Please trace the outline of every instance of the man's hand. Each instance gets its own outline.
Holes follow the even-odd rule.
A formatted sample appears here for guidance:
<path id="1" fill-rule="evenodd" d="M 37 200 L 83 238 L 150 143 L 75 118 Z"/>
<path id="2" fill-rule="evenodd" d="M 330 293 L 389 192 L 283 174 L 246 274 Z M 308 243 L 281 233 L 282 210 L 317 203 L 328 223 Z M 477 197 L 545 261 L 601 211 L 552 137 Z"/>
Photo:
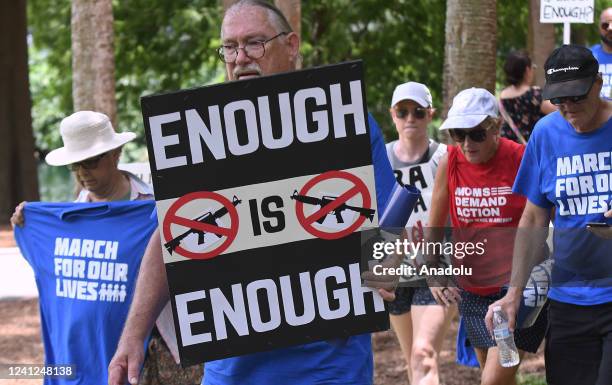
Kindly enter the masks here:
<path id="1" fill-rule="evenodd" d="M 516 325 L 516 317 L 522 295 L 522 289 L 514 287 L 510 287 L 504 297 L 493 303 L 489 307 L 485 319 L 486 327 L 493 336 L 493 310 L 496 306 L 500 306 L 508 318 L 509 331 L 514 332 Z"/>
<path id="2" fill-rule="evenodd" d="M 602 227 L 597 227 L 587 226 L 587 229 L 592 233 L 602 238 L 607 239 L 612 239 L 612 226 Z M 608 211 L 603 215 L 607 218 L 612 218 L 612 209 Z"/>
<path id="3" fill-rule="evenodd" d="M 130 384 L 134 385 L 138 383 L 139 374 L 144 358 L 143 341 L 136 338 L 122 338 L 119 343 L 116 351 L 108 367 L 108 385 L 124 385 L 126 380 L 128 380 Z"/>
<path id="4" fill-rule="evenodd" d="M 18 206 L 16 206 L 15 210 L 10 219 L 11 224 L 12 228 L 15 228 L 15 226 L 20 226 L 21 228 L 24 224 L 24 220 L 23 211 L 26 201 L 22 201 Z"/>

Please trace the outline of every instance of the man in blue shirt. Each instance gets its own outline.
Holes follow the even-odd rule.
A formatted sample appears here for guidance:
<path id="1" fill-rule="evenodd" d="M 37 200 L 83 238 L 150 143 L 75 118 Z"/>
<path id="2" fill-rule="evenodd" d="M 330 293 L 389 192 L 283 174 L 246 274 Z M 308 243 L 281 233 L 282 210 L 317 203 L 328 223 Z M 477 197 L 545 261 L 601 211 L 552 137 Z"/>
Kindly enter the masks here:
<path id="1" fill-rule="evenodd" d="M 612 156 L 612 102 L 599 98 L 603 82 L 598 63 L 588 49 L 577 45 L 565 45 L 552 52 L 545 65 L 546 81 L 542 96 L 558 106 L 559 110 L 541 119 L 537 124 L 528 144 L 513 188 L 514 192 L 525 195 L 528 200 L 520 222 L 515 244 L 511 287 L 505 297 L 490 306 L 486 319 L 488 327 L 492 327 L 493 306 L 502 306 L 510 320 L 510 328 L 514 330 L 516 313 L 522 298 L 522 290 L 529 272 L 541 257 L 537 252 L 554 209 L 555 230 L 553 244 L 554 269 L 552 275 L 552 284 L 548 294 L 550 304 L 545 356 L 547 382 L 554 385 L 595 384 L 612 384 L 612 288 L 610 262 L 611 227 L 589 228 L 592 222 L 612 224 L 612 187 L 610 183 Z"/>
<path id="2" fill-rule="evenodd" d="M 209 362 L 205 366 L 204 384 L 251 384 L 255 385 L 272 383 L 285 384 L 342 384 L 365 385 L 372 383 L 373 365 L 370 335 L 364 334 L 337 341 L 325 341 Z M 277 8 L 262 0 L 240 0 L 226 11 L 221 28 L 221 39 L 224 47 L 236 49 L 234 61 L 225 58 L 227 76 L 230 81 L 295 70 L 299 55 L 299 37 L 292 30 L 286 19 Z M 160 245 L 160 236 L 157 230 L 149 242 L 144 257 L 132 306 L 116 353 L 109 366 L 109 385 L 123 385 L 126 377 L 132 385 L 137 383 L 139 370 L 143 357 L 142 344 L 161 309 L 169 299 L 168 286 Z M 383 139 L 374 120 L 370 118 L 372 150 L 379 213 L 383 210 L 389 192 L 395 181 L 385 150 Z M 385 300 L 394 298 L 393 292 L 378 289 Z"/>
<path id="3" fill-rule="evenodd" d="M 599 29 L 601 40 L 601 44 L 596 44 L 591 47 L 593 54 L 599 63 L 599 70 L 602 74 L 603 80 L 603 85 L 600 96 L 609 100 L 612 99 L 612 7 L 606 8 L 608 9 L 603 10 L 600 16 Z"/>

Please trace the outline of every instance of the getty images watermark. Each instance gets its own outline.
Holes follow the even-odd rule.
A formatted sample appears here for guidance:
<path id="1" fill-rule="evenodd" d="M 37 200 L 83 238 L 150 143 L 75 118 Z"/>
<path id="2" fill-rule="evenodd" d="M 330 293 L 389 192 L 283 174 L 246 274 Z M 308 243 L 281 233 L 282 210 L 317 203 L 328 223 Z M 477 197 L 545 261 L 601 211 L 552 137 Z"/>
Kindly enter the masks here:
<path id="1" fill-rule="evenodd" d="M 423 255 L 448 256 L 460 260 L 468 256 L 482 256 L 485 252 L 486 238 L 478 242 L 427 241 L 423 240 L 414 242 L 406 239 L 385 240 L 381 239 L 370 243 L 371 257 L 369 266 L 374 274 L 380 276 L 420 277 L 435 276 L 472 276 L 472 267 L 467 267 L 462 264 L 455 266 L 447 262 L 434 266 L 424 263 Z M 403 262 L 397 266 L 384 266 L 381 262 L 392 256 L 403 256 Z"/>

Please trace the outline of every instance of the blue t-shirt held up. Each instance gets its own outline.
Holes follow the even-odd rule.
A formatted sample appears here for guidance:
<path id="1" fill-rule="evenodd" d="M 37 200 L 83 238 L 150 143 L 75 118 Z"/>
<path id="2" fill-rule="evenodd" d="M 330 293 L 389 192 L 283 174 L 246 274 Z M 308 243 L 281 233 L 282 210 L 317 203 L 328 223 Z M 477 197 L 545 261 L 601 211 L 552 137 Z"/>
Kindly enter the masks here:
<path id="1" fill-rule="evenodd" d="M 205 363 L 205 373 L 202 385 L 258 385 L 271 383 L 297 385 L 333 384 L 354 385 L 370 385 L 373 380 L 373 360 L 370 333 L 339 339 L 323 341 L 213 361 Z M 376 121 L 368 114 L 372 149 L 372 160 L 374 169 L 378 209 L 379 213 L 384 212 L 390 192 L 396 182 L 389 162 L 381 133 Z"/>
<path id="2" fill-rule="evenodd" d="M 600 238 L 587 231 L 586 226 L 589 222 L 612 222 L 604 217 L 604 213 L 612 208 L 612 118 L 593 132 L 579 134 L 557 111 L 541 119 L 537 124 L 528 143 L 513 189 L 517 193 L 524 195 L 533 204 L 548 209 L 555 207 L 553 250 L 554 265 L 552 286 L 548 296 L 557 301 L 579 305 L 591 305 L 612 302 L 612 241 Z"/>
<path id="3" fill-rule="evenodd" d="M 131 302 L 143 253 L 150 237 L 157 224 L 157 219 L 153 214 L 155 201 L 126 201 L 105 203 L 27 203 L 24 209 L 25 226 L 15 228 L 15 236 L 21 252 L 33 269 L 38 290 L 41 322 L 46 364 L 63 365 L 73 365 L 74 378 L 45 378 L 45 384 L 62 384 L 106 385 L 108 364 L 115 352 Z"/>

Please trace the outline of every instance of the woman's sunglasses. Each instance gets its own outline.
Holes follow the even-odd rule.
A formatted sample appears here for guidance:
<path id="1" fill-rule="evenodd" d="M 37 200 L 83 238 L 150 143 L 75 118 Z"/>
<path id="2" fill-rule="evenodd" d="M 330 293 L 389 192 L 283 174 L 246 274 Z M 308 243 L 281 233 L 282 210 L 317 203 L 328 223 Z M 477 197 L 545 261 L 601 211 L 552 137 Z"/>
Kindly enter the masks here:
<path id="1" fill-rule="evenodd" d="M 424 119 L 426 115 L 427 109 L 421 107 L 417 107 L 412 110 L 405 108 L 397 109 L 395 112 L 396 116 L 400 119 L 404 119 L 408 117 L 409 114 L 411 114 L 417 119 Z"/>
<path id="2" fill-rule="evenodd" d="M 81 167 L 87 170 L 91 170 L 97 168 L 98 166 L 99 161 L 103 158 L 109 153 L 107 152 L 104 153 L 99 155 L 91 158 L 86 159 L 80 162 L 69 164 L 68 167 L 71 171 L 76 171 Z"/>
<path id="3" fill-rule="evenodd" d="M 607 30 L 609 28 L 610 24 L 609 22 L 603 22 L 602 24 L 601 22 L 601 26 L 600 24 L 602 30 Z"/>
<path id="4" fill-rule="evenodd" d="M 484 141 L 487 136 L 488 127 L 486 128 L 480 128 L 468 130 L 450 129 L 449 132 L 450 135 L 453 140 L 458 143 L 461 143 L 465 141 L 466 137 L 470 137 L 471 141 L 479 143 Z"/>

